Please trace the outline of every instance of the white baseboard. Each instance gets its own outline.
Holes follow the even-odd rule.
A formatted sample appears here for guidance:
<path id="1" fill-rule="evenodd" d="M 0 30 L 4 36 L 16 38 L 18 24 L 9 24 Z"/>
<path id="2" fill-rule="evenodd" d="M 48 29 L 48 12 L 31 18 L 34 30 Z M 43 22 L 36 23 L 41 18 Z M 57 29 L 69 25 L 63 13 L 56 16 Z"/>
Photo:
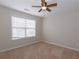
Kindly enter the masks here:
<path id="1" fill-rule="evenodd" d="M 79 49 L 75 48 L 69 47 L 65 45 L 54 43 L 51 41 L 50 41 L 44 40 L 46 41 L 42 41 L 47 43 L 50 44 L 55 45 L 61 47 L 69 49 L 76 51 L 78 51 L 79 53 Z"/>
<path id="2" fill-rule="evenodd" d="M 18 48 L 26 46 L 40 42 L 40 39 L 39 41 L 35 41 L 29 42 L 25 44 L 14 47 L 6 49 L 0 50 L 0 52 L 4 52 L 12 50 Z M 66 48 L 76 51 L 78 51 L 79 53 L 79 49 L 73 48 L 63 45 L 55 43 L 54 43 L 51 41 L 44 40 L 42 41 L 53 45 L 54 45 Z"/>
<path id="3" fill-rule="evenodd" d="M 33 44 L 40 42 L 41 41 L 31 41 L 33 42 L 29 42 L 25 44 L 14 47 L 6 49 L 4 49 L 0 50 L 0 53 L 3 52 L 9 51 L 14 49 L 26 46 Z"/>

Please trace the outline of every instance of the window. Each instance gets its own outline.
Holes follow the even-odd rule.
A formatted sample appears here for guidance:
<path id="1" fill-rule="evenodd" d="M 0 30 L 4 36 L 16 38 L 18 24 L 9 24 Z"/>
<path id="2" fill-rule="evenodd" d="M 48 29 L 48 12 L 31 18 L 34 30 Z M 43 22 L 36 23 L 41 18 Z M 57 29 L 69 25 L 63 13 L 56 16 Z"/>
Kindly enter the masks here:
<path id="1" fill-rule="evenodd" d="M 26 37 L 32 37 L 36 36 L 36 24 L 35 20 L 30 20 L 16 17 L 12 17 L 12 38 L 13 40 L 20 39 Z"/>

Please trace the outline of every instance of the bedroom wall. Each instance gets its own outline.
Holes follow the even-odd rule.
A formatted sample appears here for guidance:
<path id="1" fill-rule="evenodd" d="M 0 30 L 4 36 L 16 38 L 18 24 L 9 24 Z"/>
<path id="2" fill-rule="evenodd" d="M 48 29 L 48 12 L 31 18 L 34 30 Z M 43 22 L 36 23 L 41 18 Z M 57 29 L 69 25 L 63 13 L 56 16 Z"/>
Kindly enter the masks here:
<path id="1" fill-rule="evenodd" d="M 63 13 L 56 15 L 46 17 L 43 21 L 43 37 L 44 41 L 54 44 L 65 47 L 73 49 L 79 51 L 79 12 L 73 11 L 75 12 Z"/>
<path id="2" fill-rule="evenodd" d="M 25 13 L 14 10 L 1 6 L 0 7 L 0 51 L 3 50 L 3 51 L 9 49 L 16 47 L 14 48 L 19 47 L 20 47 L 21 44 L 21 46 L 24 45 L 35 42 L 39 41 L 41 36 L 41 21 L 42 21 L 40 17 L 36 17 Z M 11 35 L 11 18 L 12 16 L 19 17 L 27 19 L 31 19 L 36 21 L 36 27 L 37 25 L 36 29 L 37 33 L 36 31 L 36 37 L 26 38 L 25 38 L 18 40 L 12 40 Z"/>

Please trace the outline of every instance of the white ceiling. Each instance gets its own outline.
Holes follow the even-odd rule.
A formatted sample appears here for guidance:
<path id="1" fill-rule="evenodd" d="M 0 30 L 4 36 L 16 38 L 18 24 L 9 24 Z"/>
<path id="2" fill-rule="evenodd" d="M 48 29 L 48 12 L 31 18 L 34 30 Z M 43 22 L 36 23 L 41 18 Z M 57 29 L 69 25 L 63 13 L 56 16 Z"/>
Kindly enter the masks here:
<path id="1" fill-rule="evenodd" d="M 52 12 L 48 13 L 50 12 L 40 12 L 39 14 L 38 10 L 41 8 L 35 8 L 31 6 L 34 5 L 36 6 L 37 4 L 39 7 L 40 3 L 40 0 L 0 0 L 0 5 L 1 5 L 11 8 L 21 11 L 27 13 L 38 16 L 42 16 L 51 14 L 51 15 L 60 13 L 65 12 L 67 12 L 79 10 L 79 0 L 47 0 L 45 1 L 49 4 L 57 2 L 58 4 L 58 6 L 50 9 L 52 9 Z M 27 10 L 24 10 L 25 9 Z"/>

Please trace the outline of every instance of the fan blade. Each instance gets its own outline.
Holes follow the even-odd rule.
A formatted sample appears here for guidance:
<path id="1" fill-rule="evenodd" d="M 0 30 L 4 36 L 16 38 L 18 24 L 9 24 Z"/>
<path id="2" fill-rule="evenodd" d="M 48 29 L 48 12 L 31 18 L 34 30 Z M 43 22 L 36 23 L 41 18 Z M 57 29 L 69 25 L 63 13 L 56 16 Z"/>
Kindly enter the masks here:
<path id="1" fill-rule="evenodd" d="M 41 12 L 43 10 L 41 9 L 37 12 Z"/>
<path id="2" fill-rule="evenodd" d="M 50 12 L 52 11 L 48 8 L 45 9 Z"/>
<path id="3" fill-rule="evenodd" d="M 42 7 L 40 6 L 31 6 L 34 7 Z"/>
<path id="4" fill-rule="evenodd" d="M 57 6 L 57 3 L 52 4 L 46 6 L 48 7 L 52 7 Z"/>

